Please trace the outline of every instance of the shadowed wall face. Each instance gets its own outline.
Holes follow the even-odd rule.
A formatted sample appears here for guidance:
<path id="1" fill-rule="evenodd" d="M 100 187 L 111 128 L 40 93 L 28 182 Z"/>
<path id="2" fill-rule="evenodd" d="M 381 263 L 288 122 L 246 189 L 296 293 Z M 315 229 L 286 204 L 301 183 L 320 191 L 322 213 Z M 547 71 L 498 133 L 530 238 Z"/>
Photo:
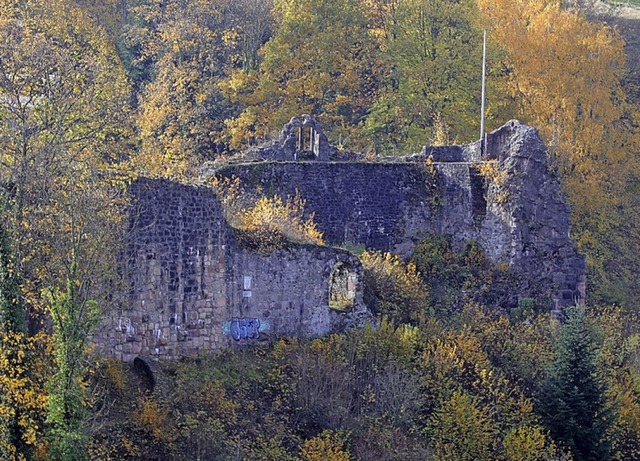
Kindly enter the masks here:
<path id="1" fill-rule="evenodd" d="M 237 177 L 249 188 L 259 188 L 269 195 L 294 196 L 297 192 L 306 202 L 306 213 L 314 213 L 314 219 L 328 244 L 349 247 L 358 245 L 409 256 L 418 240 L 429 234 L 449 235 L 458 249 L 469 240 L 477 241 L 495 262 L 508 264 L 515 272 L 522 274 L 522 294 L 526 296 L 529 285 L 547 286 L 553 294 L 552 310 L 584 299 L 586 266 L 583 256 L 579 255 L 570 236 L 570 210 L 563 196 L 559 181 L 548 172 L 546 150 L 536 130 L 517 121 L 512 121 L 487 136 L 485 150 L 481 153 L 480 142 L 464 146 L 425 147 L 420 155 L 400 159 L 394 163 L 306 162 L 267 162 L 232 165 L 216 172 L 220 176 Z"/>

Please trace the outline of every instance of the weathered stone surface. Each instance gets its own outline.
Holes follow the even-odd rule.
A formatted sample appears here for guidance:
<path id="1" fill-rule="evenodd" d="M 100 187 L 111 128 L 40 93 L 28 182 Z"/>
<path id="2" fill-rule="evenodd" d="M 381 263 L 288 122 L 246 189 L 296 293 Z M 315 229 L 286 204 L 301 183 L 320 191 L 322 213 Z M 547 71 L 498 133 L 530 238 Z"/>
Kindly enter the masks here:
<path id="1" fill-rule="evenodd" d="M 537 286 L 547 286 L 555 299 L 553 309 L 584 299 L 585 283 L 585 262 L 570 237 L 570 210 L 564 199 L 558 180 L 548 172 L 546 150 L 536 130 L 517 121 L 512 121 L 488 135 L 482 156 L 480 142 L 464 146 L 425 147 L 421 154 L 399 159 L 394 163 L 314 162 L 242 164 L 231 165 L 216 172 L 223 176 L 237 176 L 246 184 L 284 197 L 298 192 L 306 201 L 307 213 L 314 213 L 315 221 L 330 245 L 361 245 L 408 256 L 418 240 L 430 233 L 450 235 L 458 248 L 469 240 L 476 240 L 494 261 L 507 264 L 515 271 L 523 275 L 522 295 L 527 295 L 527 280 Z M 481 174 L 482 164 L 493 163 L 500 178 L 489 178 Z M 554 280 L 554 274 L 564 274 L 565 279 L 560 283 Z"/>
<path id="2" fill-rule="evenodd" d="M 503 259 L 508 260 L 511 267 L 523 274 L 534 283 L 547 285 L 553 288 L 553 309 L 584 300 L 586 288 L 586 265 L 584 256 L 578 254 L 574 243 L 570 237 L 570 209 L 564 198 L 559 182 L 548 170 L 546 149 L 536 129 L 512 120 L 491 135 L 487 144 L 487 158 L 498 160 L 501 169 L 507 173 L 503 186 L 498 187 L 495 183 L 490 185 L 487 196 L 487 216 L 479 240 L 485 249 L 494 251 L 493 255 L 497 260 L 501 249 Z M 509 238 L 505 239 L 495 231 L 501 227 Z"/>
<path id="3" fill-rule="evenodd" d="M 370 315 L 362 303 L 361 265 L 355 256 L 343 250 L 311 245 L 294 245 L 265 256 L 240 247 L 223 217 L 221 206 L 212 190 L 204 187 L 185 186 L 167 181 L 142 179 L 133 184 L 130 190 L 137 203 L 131 216 L 130 241 L 127 248 L 129 292 L 129 308 L 109 315 L 94 340 L 102 350 L 124 360 L 130 360 L 139 355 L 151 357 L 176 357 L 241 345 L 272 337 L 285 336 L 314 337 L 341 329 Z M 351 304 L 345 311 L 329 308 L 331 271 L 338 265 L 348 269 L 356 283 Z"/>
<path id="4" fill-rule="evenodd" d="M 425 147 L 421 154 L 383 163 L 329 162 L 266 162 L 232 165 L 215 172 L 220 176 L 237 176 L 247 185 L 284 197 L 300 193 L 329 245 L 362 245 L 408 256 L 419 239 L 431 233 L 450 235 L 455 246 L 461 247 L 467 240 L 476 240 L 495 262 L 507 264 L 522 277 L 520 286 L 514 288 L 524 296 L 530 294 L 531 286 L 546 287 L 552 295 L 551 310 L 585 298 L 585 262 L 570 238 L 570 210 L 563 198 L 559 182 L 548 172 L 546 150 L 535 129 L 514 121 L 488 135 L 483 153 L 479 142 L 467 146 Z M 357 322 L 370 315 L 362 302 L 362 269 L 358 259 L 349 252 L 331 247 L 293 245 L 265 256 L 241 247 L 223 216 L 222 208 L 213 190 L 204 187 L 186 186 L 166 181 L 141 179 L 130 188 L 136 204 L 131 214 L 131 238 L 126 251 L 129 287 L 129 305 L 123 311 L 111 313 L 94 339 L 102 350 L 126 361 L 138 356 L 173 357 L 246 344 L 266 338 L 287 335 L 313 338 Z M 294 119 L 283 131 L 278 149 L 286 159 L 291 159 L 292 133 L 308 119 Z M 322 142 L 315 160 L 327 160 Z"/>
<path id="5" fill-rule="evenodd" d="M 297 117 L 293 117 L 284 127 L 277 141 L 251 149 L 247 154 L 248 158 L 264 160 L 286 161 L 307 160 L 327 161 L 336 154 L 336 150 L 329 142 L 320 124 L 307 114 Z"/>

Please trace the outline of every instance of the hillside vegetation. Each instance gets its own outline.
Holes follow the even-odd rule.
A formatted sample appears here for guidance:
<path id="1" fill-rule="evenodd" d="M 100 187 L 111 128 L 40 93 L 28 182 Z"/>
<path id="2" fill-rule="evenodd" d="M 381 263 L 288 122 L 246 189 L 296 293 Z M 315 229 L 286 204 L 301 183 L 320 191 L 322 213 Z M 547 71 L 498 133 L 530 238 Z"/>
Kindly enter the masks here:
<path id="1" fill-rule="evenodd" d="M 639 234 L 638 91 L 633 44 L 578 3 L 543 0 L 0 0 L 0 374 L 0 459 L 7 459 L 408 459 L 637 459 L 640 445 L 640 383 L 638 379 L 637 331 Z M 121 364 L 96 362 L 88 340 L 102 312 L 123 306 L 119 251 L 125 235 L 126 185 L 139 174 L 194 182 L 201 163 L 230 156 L 272 137 L 291 116 L 309 113 L 319 120 L 339 149 L 366 152 L 371 158 L 416 152 L 422 145 L 473 141 L 479 137 L 481 30 L 489 35 L 487 126 L 490 130 L 515 117 L 539 128 L 573 210 L 573 236 L 588 259 L 588 312 L 571 311 L 564 326 L 544 314 L 545 300 L 522 300 L 519 309 L 507 313 L 501 307 L 510 294 L 508 270 L 490 265 L 471 241 L 466 253 L 454 254 L 445 241 L 427 240 L 410 266 L 393 255 L 366 254 L 368 298 L 380 317 L 381 326 L 309 342 L 284 341 L 250 350 L 168 365 L 168 392 L 140 390 Z M 246 228 L 271 229 L 256 222 L 274 206 L 287 215 L 289 204 L 266 200 L 253 204 Z"/>

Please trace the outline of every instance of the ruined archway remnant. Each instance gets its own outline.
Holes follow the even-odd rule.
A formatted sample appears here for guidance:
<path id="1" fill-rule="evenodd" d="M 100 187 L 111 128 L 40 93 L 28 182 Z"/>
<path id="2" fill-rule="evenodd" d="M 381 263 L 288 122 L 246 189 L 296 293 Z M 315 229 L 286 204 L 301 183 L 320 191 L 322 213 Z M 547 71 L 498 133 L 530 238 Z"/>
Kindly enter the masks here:
<path id="1" fill-rule="evenodd" d="M 298 160 L 309 159 L 321 161 L 329 161 L 329 156 L 333 149 L 322 129 L 321 125 L 310 116 L 305 114 L 301 116 L 291 118 L 289 122 L 285 125 L 280 135 L 278 142 L 282 150 L 282 160 Z"/>
<path id="2" fill-rule="evenodd" d="M 135 357 L 133 361 L 133 370 L 136 375 L 140 380 L 139 384 L 141 388 L 145 391 L 150 393 L 154 390 L 156 382 L 154 375 L 148 362 L 139 357 Z"/>
<path id="3" fill-rule="evenodd" d="M 339 262 L 334 265 L 331 271 L 329 279 L 329 307 L 334 309 L 345 310 L 352 308 L 355 302 L 357 283 L 357 273 L 353 267 L 343 262 Z"/>
<path id="4" fill-rule="evenodd" d="M 247 158 L 270 161 L 314 161 L 327 162 L 336 158 L 338 152 L 335 146 L 330 143 L 324 132 L 320 123 L 306 114 L 299 116 L 292 117 L 289 122 L 285 125 L 279 135 L 278 139 L 249 149 L 246 153 Z"/>

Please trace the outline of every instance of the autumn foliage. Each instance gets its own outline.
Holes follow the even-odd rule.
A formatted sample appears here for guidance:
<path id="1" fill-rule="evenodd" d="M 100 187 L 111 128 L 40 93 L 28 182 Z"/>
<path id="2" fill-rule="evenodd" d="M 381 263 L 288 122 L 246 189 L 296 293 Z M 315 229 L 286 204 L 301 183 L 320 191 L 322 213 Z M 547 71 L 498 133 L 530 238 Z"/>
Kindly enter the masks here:
<path id="1" fill-rule="evenodd" d="M 226 219 L 238 232 L 238 237 L 241 243 L 262 253 L 269 253 L 277 249 L 286 246 L 287 242 L 301 243 L 324 244 L 322 234 L 315 225 L 313 212 L 306 218 L 304 211 L 305 202 L 298 193 L 292 197 L 287 197 L 285 201 L 278 195 L 269 197 L 256 192 L 247 191 L 237 177 L 227 178 L 221 178 L 213 177 L 212 184 L 221 199 Z"/>
<path id="2" fill-rule="evenodd" d="M 596 444 L 605 460 L 640 457 L 640 392 L 637 306 L 640 293 L 636 266 L 640 255 L 637 102 L 628 98 L 630 75 L 625 60 L 625 43 L 618 30 L 588 15 L 582 4 L 555 0 L 25 0 L 0 2 L 0 455 L 7 460 L 48 459 L 148 459 L 381 460 L 467 459 L 530 460 L 579 458 L 583 452 L 562 435 L 539 403 L 540 383 L 546 382 L 554 396 L 565 391 L 550 373 L 564 371 L 561 356 L 575 345 L 556 350 L 553 343 L 567 341 L 563 326 L 540 310 L 549 287 L 531 287 L 542 301 L 514 298 L 514 275 L 506 267 L 493 265 L 473 241 L 457 252 L 446 237 L 429 237 L 418 243 L 410 263 L 393 254 L 363 253 L 367 301 L 380 316 L 376 325 L 306 343 L 293 340 L 168 366 L 173 387 L 164 394 L 147 395 L 126 368 L 94 366 L 87 343 L 99 314 L 107 309 L 122 308 L 119 261 L 127 183 L 140 174 L 194 182 L 202 162 L 223 158 L 272 137 L 289 118 L 306 112 L 320 120 L 338 149 L 366 151 L 370 156 L 414 153 L 424 145 L 475 141 L 479 136 L 481 30 L 489 30 L 487 127 L 495 128 L 514 116 L 538 127 L 548 147 L 551 162 L 573 207 L 573 236 L 588 259 L 591 312 L 586 315 L 582 349 L 589 352 L 588 370 L 606 385 L 592 387 L 596 400 L 612 410 Z M 266 254 L 291 244 L 322 244 L 322 236 L 299 195 L 286 197 L 246 189 L 235 179 L 213 182 L 239 243 Z M 482 174 L 496 178 L 501 174 L 488 166 Z"/>

